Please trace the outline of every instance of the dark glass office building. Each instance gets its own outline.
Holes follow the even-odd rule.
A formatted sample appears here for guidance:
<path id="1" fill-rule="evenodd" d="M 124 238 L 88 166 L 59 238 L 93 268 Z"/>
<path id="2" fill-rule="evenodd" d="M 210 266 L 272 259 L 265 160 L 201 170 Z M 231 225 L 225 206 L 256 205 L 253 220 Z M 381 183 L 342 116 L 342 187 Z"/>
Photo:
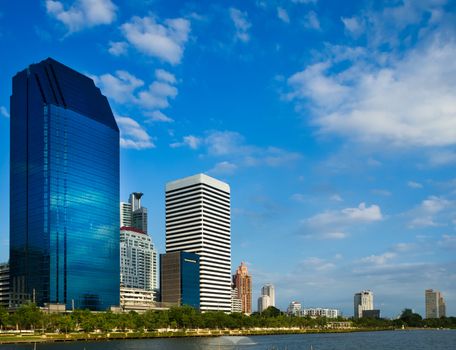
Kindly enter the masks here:
<path id="1" fill-rule="evenodd" d="M 200 307 L 200 258 L 198 254 L 189 252 L 179 251 L 160 255 L 160 291 L 162 302 L 180 305 L 187 305 L 199 309 Z"/>
<path id="2" fill-rule="evenodd" d="M 14 76 L 10 112 L 10 275 L 12 304 L 17 305 L 26 300 L 33 300 L 39 305 L 46 303 L 63 303 L 68 308 L 88 308 L 94 310 L 103 310 L 119 304 L 119 130 L 108 102 L 91 79 L 52 59 L 48 58 L 40 63 L 31 65 Z"/>

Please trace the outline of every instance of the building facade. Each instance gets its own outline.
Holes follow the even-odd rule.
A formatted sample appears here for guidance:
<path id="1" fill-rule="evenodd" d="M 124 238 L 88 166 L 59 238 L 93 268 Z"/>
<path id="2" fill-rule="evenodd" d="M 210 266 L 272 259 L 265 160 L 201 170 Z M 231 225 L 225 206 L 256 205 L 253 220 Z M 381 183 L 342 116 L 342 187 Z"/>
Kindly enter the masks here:
<path id="1" fill-rule="evenodd" d="M 147 209 L 141 205 L 141 199 L 144 193 L 138 192 L 132 192 L 129 197 L 129 202 L 120 202 L 120 227 L 132 227 L 142 231 L 148 233 L 148 213 Z"/>
<path id="2" fill-rule="evenodd" d="M 49 58 L 16 74 L 13 79 L 10 114 L 10 276 L 12 295 L 11 299 L 17 304 L 29 299 L 40 305 L 47 303 L 65 304 L 69 308 L 74 304 L 76 308 L 103 310 L 119 303 L 119 130 L 108 102 L 91 79 L 52 59 Z"/>
<path id="3" fill-rule="evenodd" d="M 144 312 L 151 309 L 155 308 L 156 304 L 156 291 L 124 287 L 120 287 L 120 306 L 123 311 L 127 311 Z"/>
<path id="4" fill-rule="evenodd" d="M 247 314 L 252 314 L 252 280 L 251 276 L 248 272 L 248 269 L 244 262 L 241 262 L 241 265 L 237 269 L 233 277 L 233 285 L 237 292 L 237 298 L 241 300 L 242 309 L 241 312 Z"/>
<path id="5" fill-rule="evenodd" d="M 287 309 L 287 314 L 289 315 L 293 315 L 297 316 L 298 315 L 302 308 L 302 306 L 300 302 L 296 301 L 292 301 L 289 305 Z"/>
<path id="6" fill-rule="evenodd" d="M 165 304 L 186 305 L 199 309 L 200 307 L 200 259 L 199 254 L 181 251 L 177 251 L 160 255 L 160 263 L 161 267 L 160 280 L 161 301 Z"/>
<path id="7" fill-rule="evenodd" d="M 156 250 L 149 235 L 139 229 L 131 227 L 122 227 L 120 230 L 120 278 L 121 286 L 125 287 L 142 289 L 148 291 L 156 290 L 158 287 L 158 258 Z"/>
<path id="8" fill-rule="evenodd" d="M 362 291 L 354 295 L 354 317 L 357 318 L 362 318 L 363 316 L 363 311 L 366 310 L 374 310 L 374 306 L 373 295 L 372 291 L 366 290 L 367 291 Z"/>
<path id="9" fill-rule="evenodd" d="M 200 306 L 202 311 L 220 310 L 226 312 L 231 312 L 231 233 L 230 188 L 228 184 L 203 174 L 199 174 L 171 182 L 166 185 L 166 253 L 184 251 L 197 253 L 200 257 Z"/>
<path id="10" fill-rule="evenodd" d="M 9 307 L 10 291 L 10 282 L 9 263 L 0 263 L 0 306 L 6 309 L 7 308 Z"/>
<path id="11" fill-rule="evenodd" d="M 242 301 L 239 297 L 238 289 L 234 287 L 232 290 L 231 301 L 231 312 L 234 313 L 242 313 L 243 311 L 242 305 Z"/>
<path id="12" fill-rule="evenodd" d="M 425 310 L 426 318 L 438 318 L 446 316 L 446 307 L 444 299 L 442 294 L 439 290 L 427 289 L 425 292 Z"/>
<path id="13" fill-rule="evenodd" d="M 274 306 L 275 308 L 275 290 L 274 285 L 270 284 L 266 284 L 262 287 L 261 292 L 261 294 L 264 295 L 268 296 L 270 299 L 270 305 L 268 306 Z"/>
<path id="14" fill-rule="evenodd" d="M 307 317 L 316 318 L 320 317 L 333 318 L 337 318 L 342 315 L 338 309 L 324 308 L 305 308 L 301 310 L 296 314 L 302 317 Z"/>
<path id="15" fill-rule="evenodd" d="M 267 309 L 268 307 L 272 306 L 271 302 L 271 298 L 267 295 L 261 295 L 258 299 L 257 306 L 258 312 L 261 313 Z"/>

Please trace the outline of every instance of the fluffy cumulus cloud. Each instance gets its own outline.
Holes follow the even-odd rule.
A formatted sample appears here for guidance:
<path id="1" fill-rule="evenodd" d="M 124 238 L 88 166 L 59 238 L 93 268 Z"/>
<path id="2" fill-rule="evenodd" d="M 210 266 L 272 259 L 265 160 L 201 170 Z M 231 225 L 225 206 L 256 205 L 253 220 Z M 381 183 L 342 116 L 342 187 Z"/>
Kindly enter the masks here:
<path id="1" fill-rule="evenodd" d="M 174 65 L 180 63 L 183 56 L 185 45 L 188 41 L 191 25 L 187 19 L 181 18 L 167 19 L 161 23 L 155 16 L 141 17 L 134 16 L 129 22 L 123 24 L 121 27 L 122 32 L 129 43 L 139 51 L 147 55 L 155 57 Z"/>
<path id="2" fill-rule="evenodd" d="M 117 8 L 111 0 L 76 0 L 70 7 L 65 7 L 61 1 L 47 0 L 46 3 L 46 9 L 48 14 L 64 24 L 70 33 L 73 32 L 79 31 L 87 27 L 91 27 L 99 25 L 112 23 L 116 18 L 116 12 Z"/>
<path id="3" fill-rule="evenodd" d="M 96 83 L 101 89 L 105 95 L 112 99 L 119 104 L 131 104 L 136 105 L 146 110 L 163 109 L 168 107 L 171 99 L 177 97 L 178 91 L 174 84 L 177 83 L 174 75 L 162 69 L 156 71 L 156 80 L 146 87 L 144 81 L 126 71 L 121 70 L 117 71 L 113 74 L 108 73 L 100 76 L 93 76 Z M 168 122 L 172 119 L 167 117 L 162 113 L 155 111 L 152 113 L 146 113 L 151 116 L 153 121 L 163 121 Z"/>
<path id="4" fill-rule="evenodd" d="M 135 120 L 129 117 L 121 116 L 116 116 L 116 120 L 118 125 L 120 129 L 120 144 L 122 148 L 129 148 L 138 150 L 143 149 L 154 148 L 155 146 L 151 137 L 143 127 Z"/>
<path id="5" fill-rule="evenodd" d="M 119 56 L 124 55 L 127 53 L 128 45 L 126 42 L 121 42 L 110 42 L 109 45 L 108 52 L 113 55 L 115 56 Z"/>
<path id="6" fill-rule="evenodd" d="M 299 234 L 307 238 L 333 240 L 337 240 L 344 239 L 350 236 L 346 231 L 353 227 L 358 228 L 363 224 L 366 224 L 381 221 L 383 217 L 380 207 L 375 204 L 368 206 L 363 202 L 357 207 L 350 207 L 338 210 L 328 210 L 307 218 L 301 221 L 301 227 L 299 231 Z"/>
<path id="7" fill-rule="evenodd" d="M 388 56 L 377 50 L 374 44 L 369 52 L 355 47 L 338 47 L 325 57 L 290 76 L 288 80 L 289 93 L 285 96 L 296 103 L 297 109 L 310 110 L 313 117 L 312 122 L 324 133 L 343 135 L 360 142 L 386 144 L 398 147 L 441 147 L 456 145 L 456 101 L 454 97 L 456 90 L 456 41 L 448 33 L 452 31 L 448 26 L 437 29 L 433 29 L 436 25 L 429 19 L 426 27 L 418 32 L 423 38 L 417 45 L 409 45 L 405 51 L 392 48 Z M 379 17 L 388 22 L 394 22 L 394 18 L 401 19 L 401 25 L 392 36 L 397 38 L 406 24 L 413 24 L 426 17 L 426 13 L 420 6 L 416 6 L 410 1 L 405 1 L 403 6 L 387 9 L 379 14 L 369 15 L 370 26 L 366 31 L 372 35 L 377 32 L 384 34 L 386 29 L 381 25 Z M 354 33 L 361 31 L 361 18 L 344 19 L 346 29 Z M 384 44 L 383 40 L 378 39 L 375 43 Z"/>
<path id="8" fill-rule="evenodd" d="M 274 167 L 290 165 L 301 159 L 301 155 L 296 152 L 291 152 L 275 147 L 258 147 L 247 143 L 242 135 L 236 132 L 230 131 L 211 131 L 202 136 L 190 135 L 183 137 L 182 141 L 172 143 L 170 146 L 174 148 L 181 147 L 188 147 L 192 149 L 202 149 L 208 156 L 229 158 L 229 164 L 233 164 L 237 167 L 231 167 L 232 171 L 242 166 L 246 167 L 259 166 L 267 166 Z"/>
<path id="9" fill-rule="evenodd" d="M 235 36 L 237 40 L 239 40 L 243 42 L 248 42 L 250 39 L 249 30 L 251 26 L 251 23 L 249 22 L 247 13 L 235 8 L 230 8 L 229 11 L 230 17 L 233 22 L 236 32 Z"/>
<path id="10" fill-rule="evenodd" d="M 9 118 L 10 116 L 10 115 L 6 107 L 5 106 L 1 106 L 0 109 L 0 114 L 4 117 Z"/>
<path id="11" fill-rule="evenodd" d="M 430 196 L 425 199 L 416 207 L 407 213 L 406 216 L 410 218 L 408 225 L 409 228 L 415 228 L 432 227 L 448 225 L 453 217 L 454 209 L 455 205 L 454 201 L 449 200 L 445 198 L 437 196 Z"/>

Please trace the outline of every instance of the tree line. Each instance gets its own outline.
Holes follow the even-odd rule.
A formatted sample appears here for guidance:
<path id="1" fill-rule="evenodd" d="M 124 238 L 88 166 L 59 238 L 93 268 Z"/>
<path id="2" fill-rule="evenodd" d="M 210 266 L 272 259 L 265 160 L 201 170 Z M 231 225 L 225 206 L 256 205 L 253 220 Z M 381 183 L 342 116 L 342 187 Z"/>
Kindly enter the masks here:
<path id="1" fill-rule="evenodd" d="M 141 314 L 132 311 L 127 313 L 99 312 L 92 312 L 88 310 L 76 310 L 70 313 L 62 314 L 49 314 L 42 311 L 33 303 L 21 305 L 14 313 L 9 313 L 5 308 L 0 308 L 0 326 L 3 330 L 7 329 L 32 330 L 44 332 L 53 332 L 68 333 L 77 331 L 92 332 L 97 330 L 102 332 L 121 331 L 134 331 L 138 332 L 149 331 L 166 328 L 181 329 L 194 329 L 198 328 L 219 329 L 247 329 L 257 327 L 269 328 L 288 327 L 313 328 L 324 328 L 330 322 L 347 320 L 343 318 L 336 319 L 295 317 L 284 314 L 274 307 L 270 307 L 261 314 L 255 313 L 249 316 L 239 313 L 210 312 L 202 313 L 190 306 L 173 307 L 168 310 L 150 310 Z M 353 326 L 364 328 L 399 328 L 403 326 L 413 327 L 456 328 L 456 317 L 423 320 L 421 316 L 405 309 L 400 318 L 395 320 L 362 318 L 358 320 L 352 320 Z"/>

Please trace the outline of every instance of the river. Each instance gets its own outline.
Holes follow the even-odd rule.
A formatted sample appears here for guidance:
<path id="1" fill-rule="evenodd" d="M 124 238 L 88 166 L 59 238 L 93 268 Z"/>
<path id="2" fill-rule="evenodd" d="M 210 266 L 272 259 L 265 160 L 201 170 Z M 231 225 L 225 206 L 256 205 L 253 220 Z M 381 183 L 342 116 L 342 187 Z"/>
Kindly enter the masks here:
<path id="1" fill-rule="evenodd" d="M 46 344 L 40 343 L 36 344 L 36 350 L 165 350 L 177 350 L 218 349 L 229 350 L 233 349 L 244 350 L 345 350 L 456 350 L 456 330 L 414 330 L 409 331 L 362 332 L 358 333 L 318 334 L 283 335 L 239 337 L 235 336 L 231 337 L 226 336 L 207 338 L 183 338 L 161 339 L 85 342 L 51 343 Z M 34 344 L 22 344 L 20 345 L 1 345 L 0 349 L 20 350 L 25 349 L 34 349 Z"/>

